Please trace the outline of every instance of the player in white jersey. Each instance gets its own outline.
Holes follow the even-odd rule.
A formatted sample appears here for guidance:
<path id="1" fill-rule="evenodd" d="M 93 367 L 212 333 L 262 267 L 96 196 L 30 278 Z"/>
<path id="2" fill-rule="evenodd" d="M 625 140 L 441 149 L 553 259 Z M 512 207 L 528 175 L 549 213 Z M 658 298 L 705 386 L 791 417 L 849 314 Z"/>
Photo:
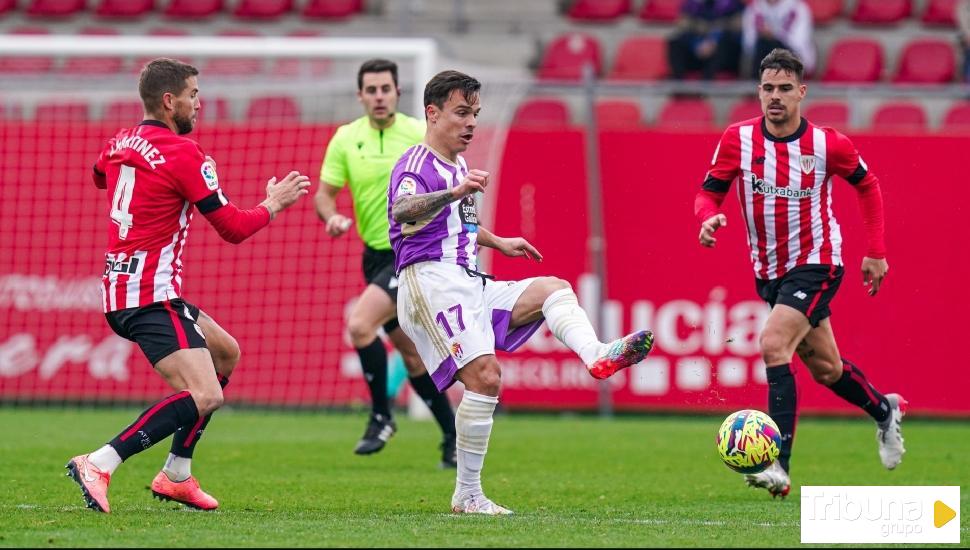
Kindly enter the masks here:
<path id="1" fill-rule="evenodd" d="M 642 360 L 652 348 L 653 334 L 641 330 L 607 344 L 600 342 L 569 283 L 553 276 L 503 282 L 479 272 L 476 260 L 478 246 L 491 247 L 510 257 L 525 257 L 541 262 L 542 256 L 534 246 L 521 237 L 503 239 L 478 225 L 476 192 L 486 192 L 490 176 L 482 170 L 469 170 L 461 155 L 473 139 L 480 108 L 480 82 L 457 71 L 443 71 L 430 80 L 423 92 L 427 130 L 424 142 L 409 149 L 392 172 L 389 193 L 390 238 L 394 249 L 399 280 L 398 318 L 403 330 L 413 341 L 438 388 L 443 391 L 457 380 L 466 387 L 456 415 L 458 473 L 451 504 L 453 512 L 496 515 L 512 513 L 484 496 L 480 478 L 499 394 L 501 371 L 494 350 L 513 351 L 527 340 L 545 319 L 555 337 L 580 356 L 594 377 L 603 379 Z"/>

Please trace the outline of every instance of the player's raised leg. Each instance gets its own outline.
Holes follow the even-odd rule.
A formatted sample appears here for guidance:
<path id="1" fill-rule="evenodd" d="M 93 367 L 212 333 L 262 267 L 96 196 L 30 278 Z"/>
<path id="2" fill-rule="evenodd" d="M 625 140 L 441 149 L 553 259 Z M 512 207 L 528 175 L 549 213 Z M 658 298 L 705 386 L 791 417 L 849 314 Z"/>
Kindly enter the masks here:
<path id="1" fill-rule="evenodd" d="M 170 452 L 162 469 L 152 481 L 151 490 L 154 496 L 160 499 L 175 501 L 197 509 L 212 510 L 218 508 L 218 501 L 213 497 L 201 489 L 197 480 L 191 473 L 191 464 L 194 451 L 212 417 L 211 413 L 197 420 L 194 425 L 181 427 L 174 433 Z M 238 363 L 241 353 L 237 341 L 208 315 L 199 310 L 197 317 L 198 326 L 202 330 L 215 367 L 220 386 L 224 390 L 235 367 Z M 173 381 L 179 386 L 174 389 L 183 389 L 182 381 Z"/>
<path id="2" fill-rule="evenodd" d="M 897 394 L 882 394 L 869 382 L 864 372 L 857 366 L 840 355 L 829 318 L 824 318 L 816 328 L 812 329 L 798 347 L 798 354 L 811 372 L 816 382 L 824 385 L 841 398 L 863 410 L 873 418 L 877 425 L 877 441 L 880 460 L 887 469 L 893 469 L 899 465 L 905 452 L 901 430 L 901 421 L 906 409 L 908 402 Z"/>
<path id="3" fill-rule="evenodd" d="M 439 391 L 423 363 L 414 345 L 394 319 L 393 325 L 385 324 L 384 328 L 395 347 L 401 354 L 403 361 L 408 372 L 409 381 L 413 389 L 431 411 L 442 432 L 442 439 L 441 446 L 442 456 L 440 464 L 442 468 L 457 468 L 456 447 L 455 415 L 446 394 Z"/>
<path id="4" fill-rule="evenodd" d="M 638 363 L 648 355 L 653 345 L 653 334 L 647 330 L 637 331 L 608 343 L 600 341 L 586 313 L 580 306 L 577 297 L 568 282 L 555 277 L 541 277 L 535 279 L 521 295 L 515 303 L 512 315 L 512 328 L 544 318 L 554 336 L 580 357 L 594 378 L 604 379 L 623 369 Z"/>
<path id="5" fill-rule="evenodd" d="M 493 414 L 498 402 L 501 379 L 500 367 L 494 354 L 477 357 L 457 371 L 456 378 L 465 385 L 465 390 L 456 415 L 457 447 L 457 473 L 456 488 L 452 498 L 452 512 L 457 513 L 468 513 L 492 515 L 509 515 L 512 511 L 493 502 L 485 496 L 481 484 L 481 473 L 493 423 Z"/>
<path id="6" fill-rule="evenodd" d="M 208 350 L 204 348 L 191 348 L 176 351 L 157 362 L 154 368 L 168 380 L 181 380 L 187 389 L 176 392 L 148 408 L 130 425 L 103 447 L 87 455 L 82 455 L 72 458 L 67 465 L 71 477 L 79 484 L 88 506 L 97 511 L 110 512 L 107 496 L 110 477 L 123 461 L 173 434 L 180 426 L 196 424 L 200 417 L 207 416 L 222 405 L 223 397 Z"/>

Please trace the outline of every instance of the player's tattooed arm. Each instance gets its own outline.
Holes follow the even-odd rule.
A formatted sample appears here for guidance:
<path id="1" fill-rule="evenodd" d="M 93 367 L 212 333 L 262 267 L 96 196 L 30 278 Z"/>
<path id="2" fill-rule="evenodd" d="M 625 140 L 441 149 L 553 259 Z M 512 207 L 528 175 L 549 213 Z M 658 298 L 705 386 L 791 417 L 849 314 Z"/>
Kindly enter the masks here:
<path id="1" fill-rule="evenodd" d="M 402 195 L 396 198 L 392 206 L 392 216 L 397 223 L 408 223 L 415 222 L 424 218 L 429 214 L 437 211 L 457 199 L 450 189 L 440 191 L 415 195 Z"/>
<path id="2" fill-rule="evenodd" d="M 396 223 L 409 223 L 424 219 L 429 213 L 435 213 L 449 203 L 476 192 L 483 192 L 488 184 L 489 173 L 481 170 L 472 169 L 465 175 L 460 184 L 450 189 L 430 193 L 414 194 L 402 194 L 397 197 L 392 205 L 391 213 Z"/>

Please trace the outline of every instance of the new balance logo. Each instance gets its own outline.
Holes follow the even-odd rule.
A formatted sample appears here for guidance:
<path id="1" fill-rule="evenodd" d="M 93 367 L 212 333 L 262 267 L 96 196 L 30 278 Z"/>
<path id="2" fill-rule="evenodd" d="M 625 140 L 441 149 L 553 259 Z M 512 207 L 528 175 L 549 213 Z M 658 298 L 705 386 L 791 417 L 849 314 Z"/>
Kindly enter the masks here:
<path id="1" fill-rule="evenodd" d="M 801 291 L 797 291 L 792 295 L 802 300 L 803 300 L 807 298 L 807 294 L 805 292 Z"/>
<path id="2" fill-rule="evenodd" d="M 763 156 L 759 156 L 753 159 L 754 164 L 763 165 L 765 162 L 765 157 Z"/>

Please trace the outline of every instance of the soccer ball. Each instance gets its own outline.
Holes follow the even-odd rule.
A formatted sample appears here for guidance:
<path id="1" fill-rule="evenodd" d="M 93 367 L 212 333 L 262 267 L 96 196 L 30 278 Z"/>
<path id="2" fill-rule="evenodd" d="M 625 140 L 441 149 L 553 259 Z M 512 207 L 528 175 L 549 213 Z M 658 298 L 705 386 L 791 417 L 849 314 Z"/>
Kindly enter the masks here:
<path id="1" fill-rule="evenodd" d="M 779 455 L 782 442 L 779 428 L 769 416 L 761 411 L 748 409 L 738 411 L 728 416 L 721 425 L 716 437 L 717 448 L 721 458 L 728 467 L 737 472 L 747 474 L 757 473 L 766 469 Z"/>

